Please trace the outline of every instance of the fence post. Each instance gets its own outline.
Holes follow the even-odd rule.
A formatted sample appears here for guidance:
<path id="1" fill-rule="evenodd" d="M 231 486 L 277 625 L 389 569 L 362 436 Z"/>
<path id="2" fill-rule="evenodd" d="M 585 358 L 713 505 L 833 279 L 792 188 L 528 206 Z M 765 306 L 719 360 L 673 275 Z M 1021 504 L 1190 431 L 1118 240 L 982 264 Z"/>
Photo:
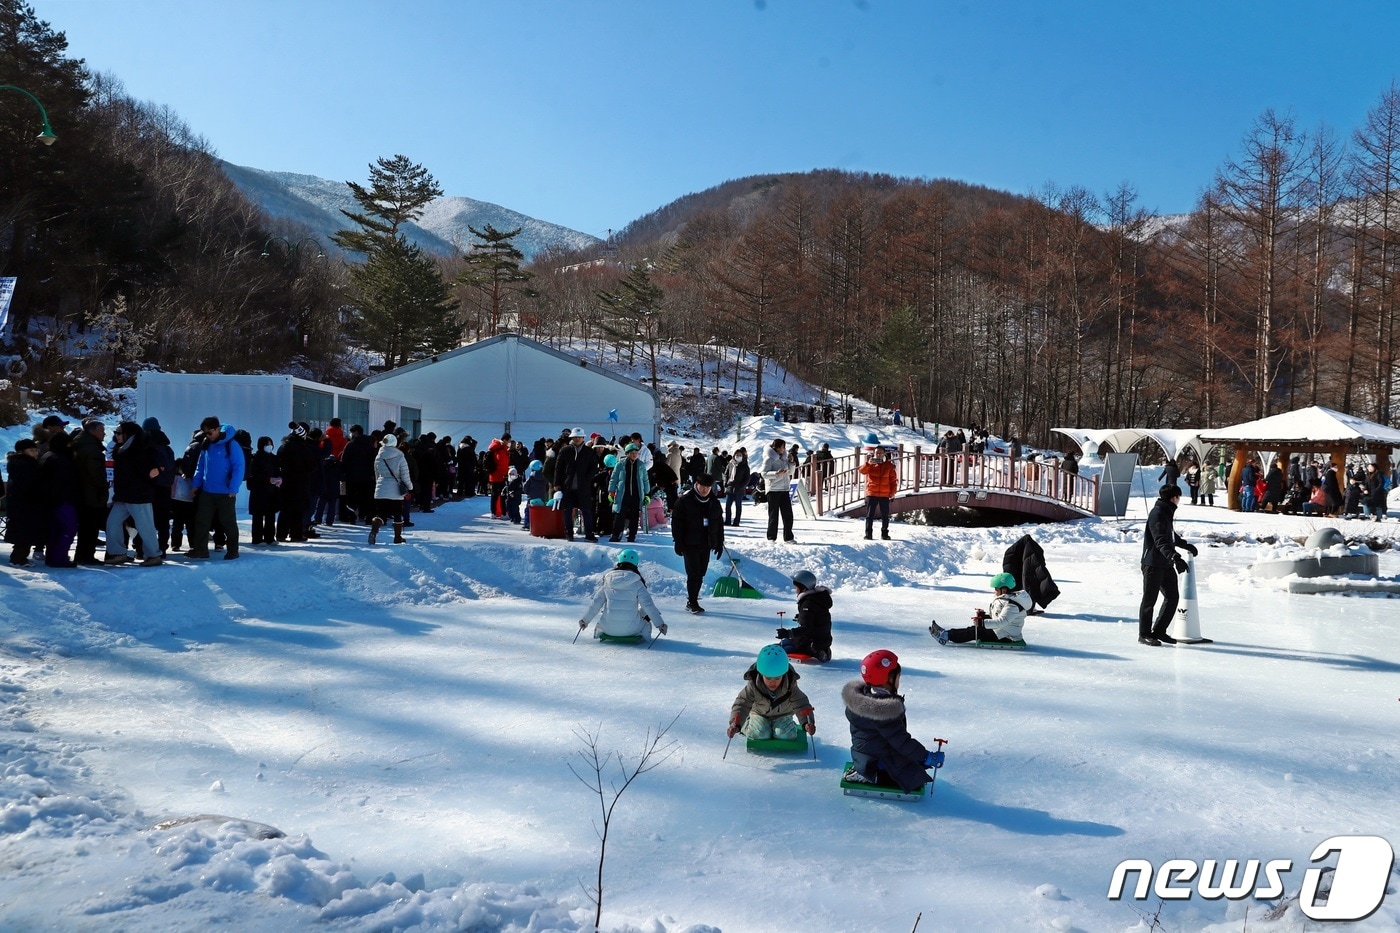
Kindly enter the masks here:
<path id="1" fill-rule="evenodd" d="M 915 465 L 913 483 L 913 491 L 917 493 L 920 490 L 923 461 L 921 444 L 914 447 L 914 461 Z"/>

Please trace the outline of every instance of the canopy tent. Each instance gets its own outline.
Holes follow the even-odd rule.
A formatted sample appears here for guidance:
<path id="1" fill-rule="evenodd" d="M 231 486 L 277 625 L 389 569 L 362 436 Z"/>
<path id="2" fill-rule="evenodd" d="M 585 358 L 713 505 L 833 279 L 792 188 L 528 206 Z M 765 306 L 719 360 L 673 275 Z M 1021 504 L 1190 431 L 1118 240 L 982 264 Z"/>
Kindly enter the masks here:
<path id="1" fill-rule="evenodd" d="M 1379 470 L 1389 472 L 1392 449 L 1400 445 L 1400 430 L 1320 406 L 1315 406 L 1203 433 L 1201 439 L 1213 443 L 1234 445 L 1235 457 L 1228 484 L 1229 504 L 1232 509 L 1239 509 L 1239 478 L 1250 450 L 1273 453 L 1286 463 L 1292 453 L 1326 453 L 1340 474 L 1345 474 L 1345 459 L 1348 453 L 1370 453 L 1375 455 Z"/>
<path id="2" fill-rule="evenodd" d="M 1052 431 L 1070 438 L 1078 445 L 1081 453 L 1097 453 L 1105 443 L 1115 452 L 1124 453 L 1129 451 L 1144 439 L 1150 439 L 1160 447 L 1168 459 L 1174 459 L 1187 452 L 1192 454 L 1197 463 L 1204 463 L 1206 456 L 1214 445 L 1202 440 L 1200 431 L 1196 429 L 1143 429 L 1123 428 L 1107 429 L 1053 428 Z"/>
<path id="3" fill-rule="evenodd" d="M 506 432 L 527 443 L 537 437 L 553 437 L 566 428 L 578 427 L 607 436 L 640 432 L 649 443 L 659 439 L 661 411 L 658 393 L 642 383 L 607 371 L 583 360 L 519 335 L 503 334 L 364 379 L 358 387 L 420 404 L 423 431 L 458 439 L 469 434 L 483 441 Z"/>

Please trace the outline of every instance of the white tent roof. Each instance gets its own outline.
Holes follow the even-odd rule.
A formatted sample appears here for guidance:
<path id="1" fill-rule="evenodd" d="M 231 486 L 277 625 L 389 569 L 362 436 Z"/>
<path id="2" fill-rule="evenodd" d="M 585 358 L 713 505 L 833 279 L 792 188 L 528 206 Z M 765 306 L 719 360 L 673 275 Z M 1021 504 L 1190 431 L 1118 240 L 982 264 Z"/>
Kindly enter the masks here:
<path id="1" fill-rule="evenodd" d="M 1067 436 L 1079 444 L 1081 452 L 1097 452 L 1098 448 L 1106 443 L 1116 452 L 1127 452 L 1144 439 L 1151 439 L 1162 448 L 1168 458 L 1174 459 L 1187 449 L 1193 452 L 1198 462 L 1203 462 L 1213 443 L 1203 442 L 1199 429 L 1137 429 L 1125 428 L 1109 429 L 1053 428 L 1054 432 Z"/>
<path id="2" fill-rule="evenodd" d="M 1332 442 L 1357 447 L 1400 447 L 1400 430 L 1320 406 L 1316 406 L 1202 433 L 1202 439 L 1213 443 L 1234 443 L 1282 445 L 1318 445 Z"/>
<path id="3" fill-rule="evenodd" d="M 469 434 L 481 441 L 509 430 L 515 438 L 527 442 L 538 436 L 553 437 L 563 428 L 578 427 L 607 436 L 638 431 L 650 442 L 658 440 L 661 414 L 659 396 L 646 385 L 599 368 L 585 361 L 519 335 L 503 334 L 368 378 L 359 383 L 360 391 L 373 391 L 421 405 L 423 431 L 459 438 Z"/>

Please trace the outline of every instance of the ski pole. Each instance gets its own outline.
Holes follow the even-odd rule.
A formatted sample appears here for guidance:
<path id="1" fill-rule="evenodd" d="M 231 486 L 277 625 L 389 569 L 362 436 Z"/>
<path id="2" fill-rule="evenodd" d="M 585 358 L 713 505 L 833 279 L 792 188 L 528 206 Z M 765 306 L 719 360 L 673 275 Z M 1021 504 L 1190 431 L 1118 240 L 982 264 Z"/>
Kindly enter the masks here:
<path id="1" fill-rule="evenodd" d="M 571 644 L 576 644 L 577 639 L 586 626 L 580 626 Z"/>
<path id="2" fill-rule="evenodd" d="M 733 735 L 730 735 L 726 744 L 725 750 L 722 756 L 722 761 L 727 757 L 727 752 L 733 739 Z"/>
<path id="3" fill-rule="evenodd" d="M 930 785 L 930 794 L 933 790 L 933 787 L 936 783 L 938 770 L 943 766 L 944 760 L 944 755 L 942 748 L 948 741 L 940 738 L 935 738 L 934 741 L 938 744 L 938 748 L 935 752 L 933 758 L 934 775 Z"/>
<path id="4" fill-rule="evenodd" d="M 647 650 L 650 650 L 652 646 L 656 643 L 657 639 L 663 634 L 658 627 L 656 633 L 653 637 L 648 644 Z"/>

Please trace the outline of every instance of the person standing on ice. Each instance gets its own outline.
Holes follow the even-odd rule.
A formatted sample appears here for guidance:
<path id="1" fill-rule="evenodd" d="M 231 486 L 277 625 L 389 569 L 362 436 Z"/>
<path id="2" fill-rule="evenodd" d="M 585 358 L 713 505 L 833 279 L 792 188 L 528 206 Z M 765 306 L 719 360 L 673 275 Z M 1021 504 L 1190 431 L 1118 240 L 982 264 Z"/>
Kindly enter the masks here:
<path id="1" fill-rule="evenodd" d="M 882 648 L 866 656 L 861 663 L 861 680 L 851 681 L 841 690 L 851 734 L 852 766 L 842 776 L 846 782 L 899 786 L 905 793 L 913 793 L 931 780 L 925 769 L 933 764 L 933 754 L 908 732 L 904 699 L 897 691 L 901 670 L 896 654 Z"/>
<path id="2" fill-rule="evenodd" d="M 797 610 L 794 618 L 796 628 L 777 628 L 777 635 L 783 648 L 793 653 L 807 655 L 824 664 L 831 659 L 831 611 L 833 604 L 830 588 L 818 586 L 815 575 L 809 570 L 803 569 L 792 575 L 791 580 L 797 593 Z"/>
<path id="3" fill-rule="evenodd" d="M 605 572 L 594 598 L 578 624 L 582 631 L 595 617 L 599 617 L 593 636 L 627 637 L 647 635 L 654 622 L 660 634 L 666 634 L 668 630 L 639 570 L 640 556 L 635 549 L 628 548 L 619 552 L 616 567 Z"/>
<path id="4" fill-rule="evenodd" d="M 767 645 L 760 650 L 755 661 L 744 674 L 745 684 L 732 704 L 727 734 L 731 738 L 740 731 L 748 738 L 760 740 L 773 738 L 788 741 L 797 739 L 804 731 L 809 735 L 815 735 L 814 707 L 797 683 L 799 676 L 792 667 L 785 651 L 779 645 Z"/>
<path id="5" fill-rule="evenodd" d="M 1021 642 L 1024 623 L 1033 602 L 1028 594 L 1017 589 L 1015 579 L 1010 573 L 1002 572 L 992 577 L 990 584 L 995 593 L 988 610 L 978 609 L 974 617 L 974 625 L 956 629 L 943 629 L 936 621 L 930 624 L 930 634 L 941 644 L 980 641 L 997 641 L 1005 643 Z"/>
<path id="6" fill-rule="evenodd" d="M 1198 549 L 1174 532 L 1174 517 L 1181 495 L 1181 489 L 1175 483 L 1161 486 L 1158 499 L 1149 515 L 1145 529 L 1141 563 L 1144 591 L 1139 611 L 1139 643 L 1152 646 L 1177 643 L 1175 639 L 1166 633 L 1174 617 L 1179 599 L 1178 574 L 1187 570 L 1187 564 L 1175 551 L 1179 547 L 1196 557 Z M 1153 609 L 1159 594 L 1164 600 L 1153 623 Z"/>
<path id="7" fill-rule="evenodd" d="M 414 488 L 405 455 L 398 447 L 398 439 L 394 433 L 386 433 L 380 443 L 380 449 L 373 463 L 375 480 L 373 510 L 367 542 L 372 545 L 376 543 L 379 531 L 386 522 L 392 524 L 394 534 L 393 543 L 404 543 L 403 533 L 403 504 L 405 497 Z"/>

